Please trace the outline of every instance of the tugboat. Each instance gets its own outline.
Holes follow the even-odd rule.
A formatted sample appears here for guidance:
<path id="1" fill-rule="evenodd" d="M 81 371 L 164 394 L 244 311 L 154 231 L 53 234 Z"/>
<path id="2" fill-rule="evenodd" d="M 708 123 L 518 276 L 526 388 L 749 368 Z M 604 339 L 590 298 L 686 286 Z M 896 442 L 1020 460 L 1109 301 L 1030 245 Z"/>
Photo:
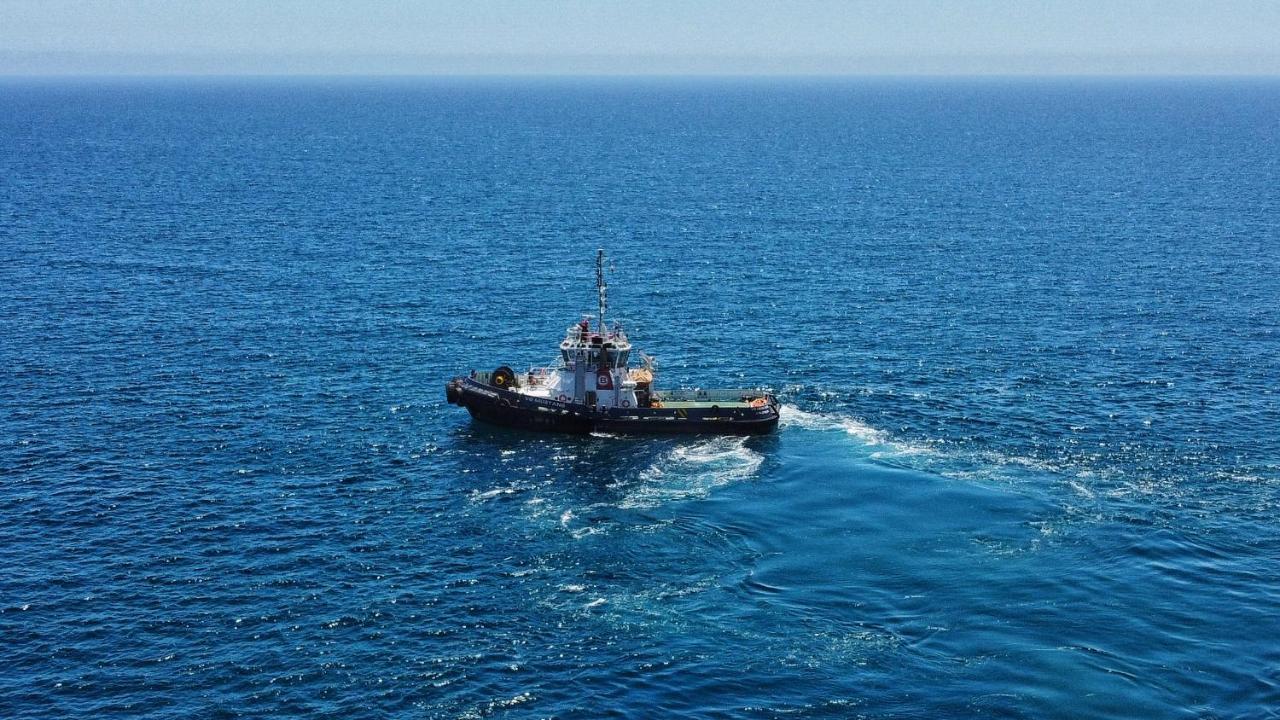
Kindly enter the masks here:
<path id="1" fill-rule="evenodd" d="M 592 432 L 625 433 L 765 434 L 775 430 L 779 420 L 779 403 L 767 389 L 659 390 L 654 387 L 655 359 L 641 353 L 641 367 L 628 366 L 632 347 L 621 325 L 606 326 L 607 287 L 604 272 L 604 250 L 597 250 L 596 269 L 599 310 L 594 331 L 589 316 L 569 327 L 559 347 L 560 355 L 554 366 L 534 368 L 522 375 L 503 365 L 490 372 L 476 372 L 453 378 L 445 386 L 447 402 L 466 408 L 475 419 L 514 428 L 587 434 Z"/>

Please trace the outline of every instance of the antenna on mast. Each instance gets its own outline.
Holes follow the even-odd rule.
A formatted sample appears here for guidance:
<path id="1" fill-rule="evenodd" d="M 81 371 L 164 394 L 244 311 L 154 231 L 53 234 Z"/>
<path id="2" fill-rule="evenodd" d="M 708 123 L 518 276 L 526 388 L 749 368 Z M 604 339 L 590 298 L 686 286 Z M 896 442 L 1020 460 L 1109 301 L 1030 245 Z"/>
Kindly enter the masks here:
<path id="1" fill-rule="evenodd" d="M 604 325 L 605 319 L 605 313 L 607 305 L 607 287 L 604 277 L 604 249 L 598 249 L 597 260 L 597 286 L 599 297 L 598 331 L 601 336 L 605 335 Z"/>

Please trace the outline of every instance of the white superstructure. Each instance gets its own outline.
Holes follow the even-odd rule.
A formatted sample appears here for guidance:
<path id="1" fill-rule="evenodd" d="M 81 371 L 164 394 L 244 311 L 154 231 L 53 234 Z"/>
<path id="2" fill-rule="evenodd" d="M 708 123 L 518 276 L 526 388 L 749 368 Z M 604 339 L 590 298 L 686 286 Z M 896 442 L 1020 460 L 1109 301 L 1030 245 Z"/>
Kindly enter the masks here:
<path id="1" fill-rule="evenodd" d="M 629 364 L 631 346 L 623 330 L 617 326 L 603 333 L 591 331 L 589 320 L 585 319 L 579 323 L 570 327 L 560 345 L 560 360 L 554 367 L 532 369 L 520 382 L 517 392 L 597 407 L 637 407 L 637 375 L 644 376 L 642 371 L 631 371 Z"/>
<path id="2" fill-rule="evenodd" d="M 560 355 L 558 363 L 552 367 L 532 369 L 514 388 L 517 392 L 595 407 L 639 407 L 637 391 L 643 401 L 651 388 L 652 370 L 650 363 L 643 369 L 631 370 L 628 364 L 632 347 L 623 329 L 615 323 L 612 327 L 606 327 L 607 287 L 604 279 L 603 250 L 597 254 L 597 284 L 599 295 L 599 313 L 594 331 L 589 316 L 569 327 L 559 347 Z"/>

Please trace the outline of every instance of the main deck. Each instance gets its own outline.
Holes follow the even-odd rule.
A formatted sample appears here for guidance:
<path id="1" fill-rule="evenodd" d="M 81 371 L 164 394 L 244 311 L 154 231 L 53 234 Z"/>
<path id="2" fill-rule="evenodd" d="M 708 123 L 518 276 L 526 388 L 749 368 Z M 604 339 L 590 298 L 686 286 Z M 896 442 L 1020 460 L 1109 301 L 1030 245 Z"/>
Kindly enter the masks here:
<path id="1" fill-rule="evenodd" d="M 596 431 L 628 433 L 681 433 L 758 434 L 770 432 L 776 427 L 779 417 L 776 399 L 766 394 L 754 398 L 755 390 L 684 390 L 670 392 L 666 401 L 657 400 L 647 405 L 607 407 L 578 404 L 515 388 L 508 389 L 481 382 L 478 378 L 458 377 L 446 385 L 446 396 L 449 402 L 466 407 L 475 418 L 491 423 L 525 429 L 585 433 Z"/>
<path id="2" fill-rule="evenodd" d="M 686 409 L 744 409 L 757 408 L 766 404 L 769 393 L 765 388 L 733 388 L 715 389 L 681 388 L 668 390 L 654 389 L 650 396 L 649 408 Z M 546 368 L 535 368 L 524 374 L 516 376 L 516 384 L 512 389 L 520 395 L 551 400 L 560 400 L 557 389 L 546 382 L 550 374 Z M 629 379 L 650 382 L 653 376 L 648 370 L 631 369 Z M 471 378 L 482 385 L 491 385 L 492 373 L 480 371 L 473 374 Z"/>

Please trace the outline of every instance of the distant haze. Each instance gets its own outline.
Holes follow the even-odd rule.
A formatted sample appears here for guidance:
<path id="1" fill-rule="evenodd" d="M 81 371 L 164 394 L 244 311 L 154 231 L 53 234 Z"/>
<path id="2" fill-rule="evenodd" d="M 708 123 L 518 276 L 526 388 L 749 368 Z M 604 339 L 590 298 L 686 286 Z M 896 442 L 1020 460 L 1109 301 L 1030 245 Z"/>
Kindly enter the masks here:
<path id="1" fill-rule="evenodd" d="M 1280 75 L 1280 2 L 1123 2 L 1108 2 L 852 1 L 766 2 L 762 0 L 612 2 L 580 0 L 557 2 L 384 2 L 193 0 L 0 0 L 0 75 L 215 74 L 320 75 L 521 74 L 1041 74 Z"/>

